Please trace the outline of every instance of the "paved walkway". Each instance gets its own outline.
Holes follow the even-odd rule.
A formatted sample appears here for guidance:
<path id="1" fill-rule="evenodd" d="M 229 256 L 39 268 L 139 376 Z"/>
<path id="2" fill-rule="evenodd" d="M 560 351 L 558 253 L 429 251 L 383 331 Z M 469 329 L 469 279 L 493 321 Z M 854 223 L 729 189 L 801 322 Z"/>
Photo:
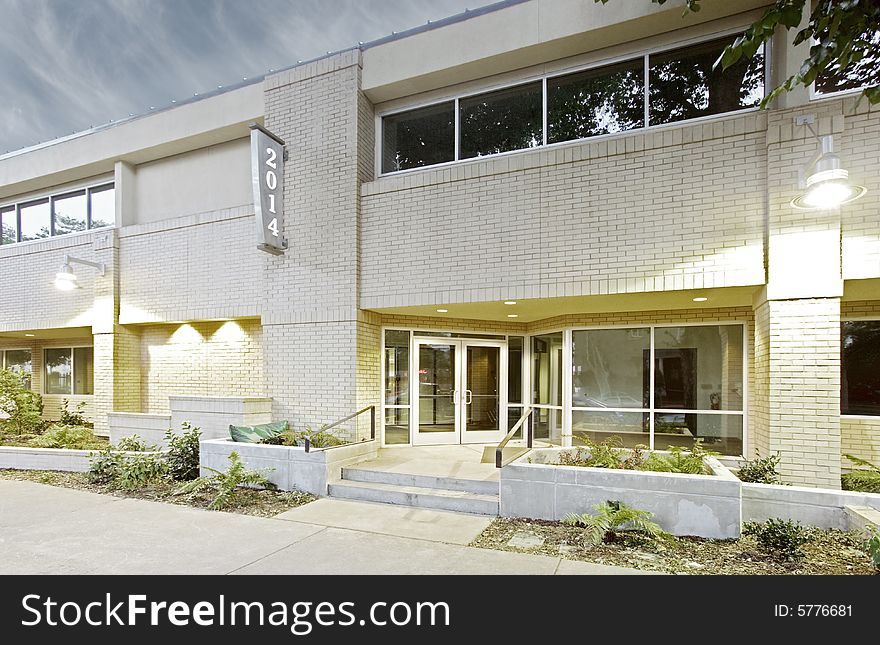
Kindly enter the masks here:
<path id="1" fill-rule="evenodd" d="M 640 571 L 564 560 L 559 558 L 477 549 L 464 546 L 490 522 L 489 518 L 461 514 L 330 499 L 321 500 L 270 519 L 215 512 L 155 502 L 121 498 L 27 482 L 0 480 L 0 574 L 503 574 L 634 574 Z"/>

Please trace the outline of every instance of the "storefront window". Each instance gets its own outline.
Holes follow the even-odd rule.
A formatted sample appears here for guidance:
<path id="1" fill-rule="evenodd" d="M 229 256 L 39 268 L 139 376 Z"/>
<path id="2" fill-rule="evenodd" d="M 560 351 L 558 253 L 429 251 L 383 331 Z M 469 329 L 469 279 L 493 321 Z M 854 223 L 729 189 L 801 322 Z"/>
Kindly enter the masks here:
<path id="1" fill-rule="evenodd" d="M 7 350 L 2 353 L 2 365 L 5 369 L 15 373 L 24 375 L 24 382 L 26 387 L 30 389 L 32 385 L 32 357 L 31 350 L 27 349 L 20 349 L 16 350 Z"/>
<path id="2" fill-rule="evenodd" d="M 562 414 L 562 377 L 564 360 L 563 351 L 563 332 L 532 336 L 532 400 L 535 407 L 541 406 L 534 411 L 534 437 L 554 443 L 561 443 L 563 423 Z"/>
<path id="3" fill-rule="evenodd" d="M 861 415 L 880 416 L 880 350 L 880 321 L 847 321 L 842 324 L 841 373 L 841 413 L 847 415 Z"/>
<path id="4" fill-rule="evenodd" d="M 385 444 L 409 444 L 409 425 L 410 383 L 409 375 L 410 363 L 410 343 L 411 335 L 409 331 L 385 330 L 384 367 L 384 399 L 385 409 L 384 416 Z"/>

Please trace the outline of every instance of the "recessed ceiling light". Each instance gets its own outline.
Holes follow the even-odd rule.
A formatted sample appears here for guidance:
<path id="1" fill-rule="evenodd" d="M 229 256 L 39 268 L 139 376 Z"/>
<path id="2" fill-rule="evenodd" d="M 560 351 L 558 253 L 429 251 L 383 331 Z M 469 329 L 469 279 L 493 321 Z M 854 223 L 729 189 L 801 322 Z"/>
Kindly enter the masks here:
<path id="1" fill-rule="evenodd" d="M 512 300 L 511 300 L 504 301 L 504 304 L 507 305 L 516 305 L 517 303 L 517 302 Z"/>
<path id="2" fill-rule="evenodd" d="M 693 297 L 693 302 L 704 302 L 708 301 L 708 297 L 695 297 L 694 299 Z"/>
<path id="3" fill-rule="evenodd" d="M 447 313 L 448 311 L 448 309 L 437 309 L 435 310 L 439 313 Z"/>
<path id="4" fill-rule="evenodd" d="M 508 314 L 507 317 L 510 318 L 516 318 L 519 316 L 516 314 Z"/>
<path id="5" fill-rule="evenodd" d="M 32 333 L 25 333 L 24 336 L 29 337 L 33 337 L 36 335 Z"/>

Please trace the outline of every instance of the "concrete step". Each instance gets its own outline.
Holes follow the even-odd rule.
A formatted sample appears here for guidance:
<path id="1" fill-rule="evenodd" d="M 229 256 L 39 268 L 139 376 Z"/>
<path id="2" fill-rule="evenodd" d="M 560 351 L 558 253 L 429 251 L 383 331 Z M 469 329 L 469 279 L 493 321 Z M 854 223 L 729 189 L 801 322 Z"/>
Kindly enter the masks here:
<path id="1" fill-rule="evenodd" d="M 342 480 L 351 481 L 389 484 L 399 486 L 438 489 L 467 492 L 479 495 L 497 496 L 499 492 L 499 480 L 484 480 L 400 473 L 380 470 L 354 467 L 356 468 L 342 468 Z"/>
<path id="2" fill-rule="evenodd" d="M 328 486 L 328 493 L 330 497 L 445 510 L 484 515 L 498 515 L 499 511 L 498 495 L 485 495 L 462 491 L 425 487 L 409 486 L 375 482 L 365 482 L 345 480 L 332 483 Z"/>

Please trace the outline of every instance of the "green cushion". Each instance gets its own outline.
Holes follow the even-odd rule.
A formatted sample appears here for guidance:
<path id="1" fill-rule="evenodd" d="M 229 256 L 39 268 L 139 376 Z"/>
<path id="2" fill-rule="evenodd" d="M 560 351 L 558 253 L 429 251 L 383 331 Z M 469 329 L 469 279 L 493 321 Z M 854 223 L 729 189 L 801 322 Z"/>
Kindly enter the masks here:
<path id="1" fill-rule="evenodd" d="M 230 425 L 229 428 L 231 439 L 235 442 L 260 443 L 265 439 L 276 437 L 289 429 L 289 424 L 287 420 L 252 426 L 238 426 Z"/>

